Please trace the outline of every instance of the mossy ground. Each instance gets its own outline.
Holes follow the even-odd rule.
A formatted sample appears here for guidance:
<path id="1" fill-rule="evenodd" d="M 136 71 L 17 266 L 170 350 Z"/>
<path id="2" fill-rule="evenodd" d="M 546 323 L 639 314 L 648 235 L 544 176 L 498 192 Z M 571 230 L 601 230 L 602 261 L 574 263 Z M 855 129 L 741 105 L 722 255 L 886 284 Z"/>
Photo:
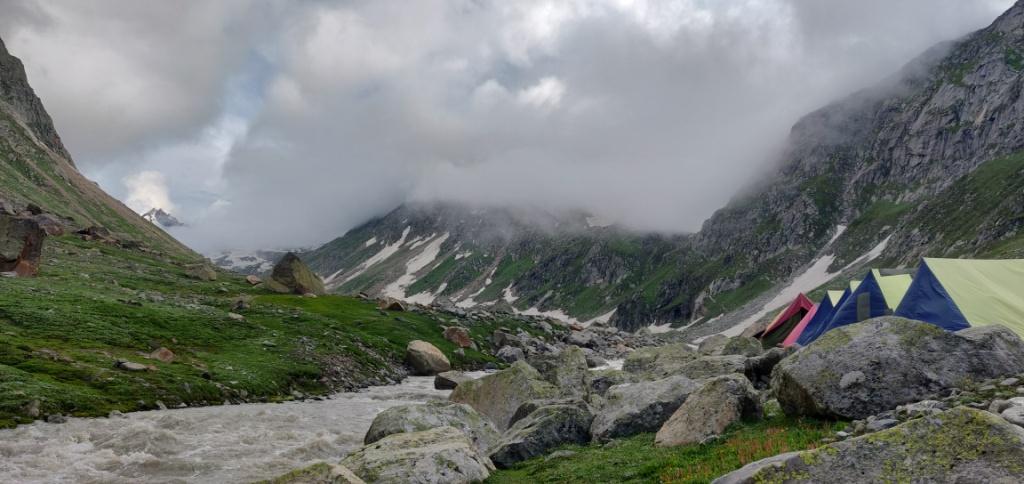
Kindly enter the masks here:
<path id="1" fill-rule="evenodd" d="M 270 400 L 288 398 L 292 390 L 321 395 L 335 389 L 322 377 L 341 373 L 349 383 L 394 373 L 391 368 L 402 361 L 406 344 L 413 339 L 429 340 L 449 356 L 456 367 L 478 367 L 492 358 L 468 348 L 463 357 L 453 356 L 454 345 L 442 338 L 442 325 L 451 323 L 420 313 L 379 311 L 372 302 L 338 296 L 307 298 L 272 294 L 244 282 L 243 277 L 221 272 L 217 281 L 198 281 L 185 276 L 184 261 L 67 237 L 47 238 L 39 277 L 19 279 L 0 278 L 0 428 L 31 421 L 25 407 L 38 399 L 41 416 L 58 413 L 85 416 L 105 415 L 112 410 L 129 411 L 155 408 L 157 400 L 167 405 L 221 404 L 226 398 Z M 512 319 L 471 324 L 471 333 L 480 342 L 497 327 L 521 328 L 524 323 Z M 113 368 L 117 358 L 155 366 L 156 371 L 128 372 Z M 243 322 L 227 317 L 240 295 L 252 299 Z M 166 346 L 178 356 L 171 365 L 145 358 L 152 350 Z"/>
<path id="2" fill-rule="evenodd" d="M 570 446 L 563 448 L 576 453 L 567 457 L 549 459 L 542 457 L 524 462 L 510 469 L 496 471 L 487 483 L 639 483 L 656 482 L 679 483 L 705 483 L 751 462 L 785 452 L 814 448 L 820 444 L 821 439 L 841 429 L 846 424 L 813 420 L 797 420 L 778 417 L 760 422 L 738 424 L 730 428 L 723 437 L 710 443 L 670 448 L 654 447 L 654 434 L 646 434 L 615 441 L 607 445 Z"/>

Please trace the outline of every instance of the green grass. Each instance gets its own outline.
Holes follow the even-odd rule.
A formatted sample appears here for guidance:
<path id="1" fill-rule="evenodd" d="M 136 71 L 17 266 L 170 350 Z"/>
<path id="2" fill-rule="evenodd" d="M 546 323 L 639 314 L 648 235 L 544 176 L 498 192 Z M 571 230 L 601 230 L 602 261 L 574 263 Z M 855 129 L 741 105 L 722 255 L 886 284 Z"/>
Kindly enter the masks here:
<path id="1" fill-rule="evenodd" d="M 751 462 L 785 452 L 808 449 L 818 446 L 823 438 L 845 427 L 844 423 L 809 420 L 797 420 L 778 417 L 767 421 L 737 424 L 729 429 L 723 437 L 707 444 L 666 448 L 654 447 L 654 434 L 644 434 L 602 445 L 570 446 L 563 448 L 576 453 L 570 456 L 548 460 L 543 457 L 521 463 L 510 469 L 496 471 L 487 482 L 496 484 L 511 483 L 585 483 L 589 484 L 666 482 L 673 483 L 705 483 Z"/>
<path id="2" fill-rule="evenodd" d="M 442 338 L 442 326 L 449 323 L 424 314 L 379 311 L 372 302 L 340 296 L 313 298 L 272 294 L 246 284 L 240 276 L 222 272 L 217 281 L 205 282 L 186 278 L 181 262 L 66 236 L 46 240 L 40 277 L 19 279 L 0 278 L 0 428 L 30 421 L 24 409 L 28 403 L 38 399 L 42 416 L 53 413 L 87 416 L 105 415 L 112 410 L 128 411 L 155 408 L 157 399 L 169 406 L 180 404 L 214 404 L 243 398 L 265 400 L 286 399 L 293 389 L 312 395 L 354 386 L 368 378 L 394 378 L 393 366 L 402 361 L 406 344 L 415 338 L 430 341 L 448 355 L 456 367 L 476 368 L 493 358 L 468 348 L 463 356 L 453 355 L 455 347 Z M 519 321 L 499 319 L 470 325 L 471 333 L 482 344 L 496 327 L 523 328 Z M 242 322 L 227 317 L 235 299 L 243 296 L 253 300 Z M 113 368 L 117 358 L 153 365 L 157 371 L 127 372 Z M 178 355 L 171 365 L 146 358 L 152 350 L 163 345 Z"/>

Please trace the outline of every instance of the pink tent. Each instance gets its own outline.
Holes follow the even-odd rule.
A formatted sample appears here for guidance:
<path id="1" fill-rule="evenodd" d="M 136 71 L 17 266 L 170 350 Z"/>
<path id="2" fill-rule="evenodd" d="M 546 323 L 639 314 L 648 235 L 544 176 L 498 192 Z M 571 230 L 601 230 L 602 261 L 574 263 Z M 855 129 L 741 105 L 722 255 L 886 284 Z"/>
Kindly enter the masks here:
<path id="1" fill-rule="evenodd" d="M 767 348 L 773 347 L 783 342 L 791 333 L 794 328 L 806 318 L 816 307 L 814 303 L 803 294 L 801 292 L 788 307 L 778 314 L 771 324 L 768 325 L 764 331 L 755 336 L 762 340 L 762 345 Z"/>
<path id="2" fill-rule="evenodd" d="M 796 343 L 806 327 L 813 319 L 820 309 L 822 309 L 820 304 L 814 306 L 800 321 L 786 337 L 782 344 L 783 347 L 789 347 Z"/>

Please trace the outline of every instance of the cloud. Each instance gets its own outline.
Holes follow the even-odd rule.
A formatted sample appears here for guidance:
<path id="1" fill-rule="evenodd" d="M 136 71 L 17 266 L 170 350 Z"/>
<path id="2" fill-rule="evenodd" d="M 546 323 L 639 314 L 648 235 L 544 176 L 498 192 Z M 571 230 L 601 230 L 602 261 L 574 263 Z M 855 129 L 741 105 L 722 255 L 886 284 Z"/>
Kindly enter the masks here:
<path id="1" fill-rule="evenodd" d="M 129 194 L 125 201 L 128 206 L 138 212 L 144 212 L 154 208 L 161 208 L 167 211 L 172 212 L 176 210 L 175 204 L 171 201 L 167 185 L 166 178 L 162 173 L 154 171 L 143 171 L 126 177 L 122 180 Z"/>
<path id="2" fill-rule="evenodd" d="M 16 54 L 25 55 L 30 74 L 82 168 L 118 196 L 131 196 L 119 180 L 145 169 L 162 172 L 183 217 L 198 221 L 183 238 L 201 250 L 231 247 L 309 246 L 322 242 L 407 200 L 436 199 L 583 209 L 641 230 L 691 231 L 741 187 L 773 163 L 791 125 L 804 113 L 881 79 L 930 46 L 986 25 L 1013 2 L 1009 0 L 862 0 L 528 0 L 513 2 L 477 0 L 262 2 L 218 2 L 181 6 L 96 1 L 33 3 L 0 1 L 18 7 L 17 20 L 0 19 L 0 31 Z"/>

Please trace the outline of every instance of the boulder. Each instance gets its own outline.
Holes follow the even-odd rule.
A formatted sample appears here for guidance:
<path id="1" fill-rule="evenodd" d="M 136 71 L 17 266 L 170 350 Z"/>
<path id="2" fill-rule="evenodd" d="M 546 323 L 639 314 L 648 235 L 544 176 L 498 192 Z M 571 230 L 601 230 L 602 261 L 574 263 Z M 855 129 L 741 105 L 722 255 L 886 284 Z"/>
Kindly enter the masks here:
<path id="1" fill-rule="evenodd" d="M 544 379 L 559 389 L 564 396 L 579 397 L 584 398 L 589 392 L 589 370 L 585 355 L 579 346 L 569 346 L 557 353 L 540 355 L 536 355 L 528 359 L 528 363 L 536 369 Z"/>
<path id="2" fill-rule="evenodd" d="M 216 281 L 218 276 L 216 270 L 208 264 L 204 263 L 198 263 L 196 264 L 190 264 L 185 267 L 185 273 L 189 278 L 205 281 Z"/>
<path id="3" fill-rule="evenodd" d="M 498 351 L 495 355 L 498 359 L 506 363 L 513 363 L 517 361 L 525 360 L 525 354 L 522 349 L 510 346 L 505 346 L 498 350 Z"/>
<path id="4" fill-rule="evenodd" d="M 400 300 L 388 297 L 390 298 L 385 298 L 378 301 L 378 308 L 382 310 L 389 311 L 402 312 L 406 311 L 406 307 L 404 303 Z"/>
<path id="5" fill-rule="evenodd" d="M 271 480 L 261 482 L 260 484 L 365 484 L 365 482 L 344 466 L 322 462 L 300 469 L 296 470 Z"/>
<path id="6" fill-rule="evenodd" d="M 155 359 L 164 363 L 170 364 L 175 360 L 176 356 L 172 351 L 164 347 L 162 347 L 150 353 L 150 358 Z"/>
<path id="7" fill-rule="evenodd" d="M 1024 481 L 1024 430 L 1009 423 L 990 413 L 964 407 L 958 407 L 927 418 L 915 419 L 890 429 L 801 452 L 790 452 L 752 463 L 716 480 L 715 484 L 749 484 L 767 482 L 834 482 L 838 483 L 927 482 L 1015 483 Z"/>
<path id="8" fill-rule="evenodd" d="M 480 482 L 488 478 L 494 469 L 490 459 L 478 452 L 476 448 L 460 430 L 447 426 L 423 431 L 393 434 L 371 444 L 366 445 L 350 454 L 340 463 L 368 482 L 384 482 L 430 484 L 458 484 Z"/>
<path id="9" fill-rule="evenodd" d="M 692 379 L 702 379 L 731 374 L 744 374 L 747 366 L 747 358 L 740 355 L 724 355 L 722 356 L 706 356 L 695 359 L 681 365 L 673 374 L 682 375 Z"/>
<path id="10" fill-rule="evenodd" d="M 709 380 L 701 387 L 689 395 L 685 401 L 672 415 L 656 434 L 655 444 L 662 447 L 696 444 L 721 435 L 729 425 L 742 420 L 758 420 L 763 416 L 758 393 L 747 379 L 740 375 L 726 375 Z"/>
<path id="11" fill-rule="evenodd" d="M 451 364 L 445 355 L 435 346 L 428 342 L 420 340 L 414 340 L 407 345 L 406 352 L 406 361 L 412 369 L 414 375 L 433 375 L 451 370 Z"/>
<path id="12" fill-rule="evenodd" d="M 631 382 L 631 375 L 621 370 L 610 369 L 606 370 L 592 370 L 589 377 L 590 383 L 590 389 L 591 393 L 604 396 L 611 387 L 617 385 Z"/>
<path id="13" fill-rule="evenodd" d="M 784 411 L 790 415 L 802 415 L 854 420 L 894 409 L 899 405 L 923 400 L 948 391 L 967 380 L 977 381 L 1024 373 L 1024 342 L 1013 332 L 1002 326 L 971 327 L 953 334 L 931 324 L 892 317 L 883 317 L 831 330 L 816 341 L 782 360 L 773 371 L 772 388 Z"/>
<path id="14" fill-rule="evenodd" d="M 623 370 L 629 373 L 647 376 L 651 378 L 661 378 L 671 375 L 676 375 L 684 365 L 697 358 L 697 354 L 686 344 L 680 343 L 662 346 L 640 348 L 628 355 L 623 361 Z"/>
<path id="15" fill-rule="evenodd" d="M 590 405 L 586 401 L 576 398 L 559 398 L 557 399 L 547 399 L 531 400 L 524 403 L 518 408 L 510 419 L 509 424 L 510 427 L 514 426 L 517 422 L 525 418 L 537 410 L 542 407 L 554 405 L 572 405 L 577 406 L 589 413 L 592 413 Z"/>
<path id="16" fill-rule="evenodd" d="M 492 420 L 500 431 L 505 431 L 510 425 L 510 419 L 523 403 L 532 400 L 557 398 L 559 390 L 543 379 L 537 371 L 522 360 L 513 364 L 507 369 L 459 385 L 451 394 L 450 400 L 454 402 L 465 403 Z"/>
<path id="17" fill-rule="evenodd" d="M 65 234 L 65 227 L 63 222 L 55 216 L 45 213 L 37 214 L 31 217 L 48 236 L 61 236 Z"/>
<path id="18" fill-rule="evenodd" d="M 445 426 L 453 427 L 463 432 L 481 454 L 486 455 L 501 435 L 490 421 L 468 405 L 441 401 L 422 404 L 403 405 L 389 408 L 379 413 L 372 423 L 364 438 L 364 444 L 370 444 L 393 434 L 422 431 Z"/>
<path id="19" fill-rule="evenodd" d="M 121 360 L 116 361 L 114 366 L 119 369 L 127 371 L 136 372 L 147 371 L 153 369 L 150 366 L 139 363 L 129 361 Z"/>
<path id="20" fill-rule="evenodd" d="M 446 340 L 451 342 L 462 348 L 467 348 L 473 346 L 473 342 L 470 335 L 469 331 L 465 328 L 452 326 L 445 328 L 443 335 Z"/>
<path id="21" fill-rule="evenodd" d="M 473 379 L 459 371 L 448 371 L 439 373 L 435 376 L 434 385 L 435 389 L 443 390 L 447 390 L 456 388 L 460 384 Z"/>
<path id="22" fill-rule="evenodd" d="M 263 283 L 262 279 L 258 276 L 254 275 L 248 275 L 245 279 L 247 283 L 254 286 Z"/>
<path id="23" fill-rule="evenodd" d="M 698 353 L 709 356 L 716 356 L 721 355 L 723 350 L 730 340 L 729 337 L 719 334 L 714 334 L 702 340 L 697 349 Z"/>
<path id="24" fill-rule="evenodd" d="M 19 277 L 29 277 L 34 276 L 38 273 L 43 244 L 46 233 L 37 222 L 29 218 L 24 218 L 0 214 L 0 272 L 13 272 Z"/>
<path id="25" fill-rule="evenodd" d="M 590 427 L 594 416 L 589 411 L 576 405 L 548 405 L 539 408 L 514 424 L 502 437 L 490 455 L 491 460 L 498 468 L 504 468 L 521 461 L 542 455 L 555 448 L 568 444 L 584 444 L 590 441 Z"/>
<path id="26" fill-rule="evenodd" d="M 674 376 L 659 380 L 612 386 L 607 393 L 607 402 L 595 417 L 591 429 L 592 435 L 595 440 L 605 441 L 613 438 L 624 437 L 640 433 L 657 431 L 699 385 L 685 376 Z"/>
<path id="27" fill-rule="evenodd" d="M 771 378 L 772 371 L 779 362 L 795 350 L 792 346 L 788 348 L 771 348 L 760 355 L 746 360 L 746 367 L 744 372 L 749 380 L 754 384 L 755 388 L 763 389 L 769 387 Z"/>
<path id="28" fill-rule="evenodd" d="M 738 336 L 729 339 L 721 350 L 721 355 L 739 355 L 747 357 L 754 357 L 762 354 L 764 350 L 760 341 L 755 338 L 746 336 Z"/>
<path id="29" fill-rule="evenodd" d="M 265 283 L 268 288 L 276 292 L 304 295 L 305 294 L 324 295 L 326 292 L 322 281 L 294 252 L 288 252 L 274 267 L 270 277 Z"/>

